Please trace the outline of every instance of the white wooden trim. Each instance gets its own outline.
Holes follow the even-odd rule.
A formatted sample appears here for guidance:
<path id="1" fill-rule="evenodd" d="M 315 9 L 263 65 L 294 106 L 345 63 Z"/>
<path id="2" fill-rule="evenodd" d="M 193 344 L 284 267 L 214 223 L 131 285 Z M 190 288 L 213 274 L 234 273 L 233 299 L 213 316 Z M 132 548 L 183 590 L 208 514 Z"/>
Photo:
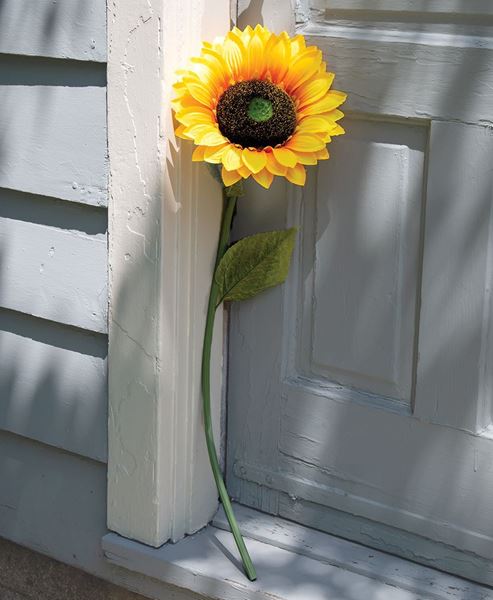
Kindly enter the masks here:
<path id="1" fill-rule="evenodd" d="M 202 166 L 192 166 L 189 147 L 169 148 L 174 143 L 169 105 L 170 89 L 175 69 L 186 62 L 187 57 L 198 50 L 201 39 L 210 39 L 229 29 L 229 0 L 196 0 L 183 3 L 178 0 L 115 0 L 108 4 L 108 137 L 110 166 L 109 245 L 110 294 L 109 319 L 109 409 L 108 528 L 125 536 L 156 547 L 170 539 L 175 540 L 204 526 L 212 516 L 218 503 L 203 440 L 199 385 L 201 342 L 206 303 L 221 208 L 220 189 Z M 221 335 L 216 335 L 213 371 L 214 398 L 220 398 L 222 344 Z M 220 333 L 223 319 L 219 313 L 216 325 Z M 219 401 L 214 409 L 219 424 Z"/>

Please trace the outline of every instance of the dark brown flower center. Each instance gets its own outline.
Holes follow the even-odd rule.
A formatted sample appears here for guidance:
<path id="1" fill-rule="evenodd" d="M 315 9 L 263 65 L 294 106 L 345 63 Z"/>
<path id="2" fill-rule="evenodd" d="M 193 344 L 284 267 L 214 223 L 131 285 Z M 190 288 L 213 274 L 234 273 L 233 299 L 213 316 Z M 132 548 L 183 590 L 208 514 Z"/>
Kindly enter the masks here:
<path id="1" fill-rule="evenodd" d="M 231 142 L 246 147 L 260 148 L 284 143 L 293 133 L 296 126 L 296 111 L 294 103 L 290 96 L 273 83 L 260 80 L 251 80 L 237 83 L 228 88 L 221 96 L 218 102 L 216 111 L 219 128 L 222 134 Z"/>

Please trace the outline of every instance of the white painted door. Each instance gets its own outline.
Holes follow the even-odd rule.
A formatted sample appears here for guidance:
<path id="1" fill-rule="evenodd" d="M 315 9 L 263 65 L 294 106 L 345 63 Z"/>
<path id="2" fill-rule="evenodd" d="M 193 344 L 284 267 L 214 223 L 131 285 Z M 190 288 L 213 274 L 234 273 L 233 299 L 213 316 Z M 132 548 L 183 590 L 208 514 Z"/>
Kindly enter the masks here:
<path id="1" fill-rule="evenodd" d="M 348 133 L 331 144 L 332 159 L 311 170 L 307 187 L 300 193 L 280 182 L 269 193 L 252 186 L 240 205 L 236 236 L 293 224 L 301 227 L 289 283 L 231 309 L 228 403 L 228 478 L 230 492 L 242 503 L 493 585 L 493 335 L 491 286 L 493 263 L 493 26 L 493 4 L 487 0 L 307 0 L 296 8 L 301 31 L 324 50 L 329 65 L 336 73 L 336 87 L 349 93 L 344 124 Z"/>

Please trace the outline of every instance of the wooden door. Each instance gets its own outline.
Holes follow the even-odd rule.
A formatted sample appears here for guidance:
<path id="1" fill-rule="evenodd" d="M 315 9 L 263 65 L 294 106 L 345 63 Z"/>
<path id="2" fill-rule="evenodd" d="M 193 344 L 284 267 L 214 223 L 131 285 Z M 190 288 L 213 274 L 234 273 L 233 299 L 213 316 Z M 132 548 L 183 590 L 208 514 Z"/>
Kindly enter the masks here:
<path id="1" fill-rule="evenodd" d="M 228 402 L 228 484 L 232 495 L 244 504 L 493 585 L 493 306 L 491 293 L 493 262 L 493 7 L 489 1 L 429 0 L 309 0 L 298 4 L 299 29 L 311 43 L 322 47 L 330 69 L 336 72 L 336 87 L 349 93 L 343 125 L 348 133 L 330 145 L 331 160 L 312 168 L 307 185 L 301 192 L 278 181 L 269 193 L 252 186 L 240 205 L 236 236 L 293 225 L 301 227 L 288 284 L 231 308 Z"/>

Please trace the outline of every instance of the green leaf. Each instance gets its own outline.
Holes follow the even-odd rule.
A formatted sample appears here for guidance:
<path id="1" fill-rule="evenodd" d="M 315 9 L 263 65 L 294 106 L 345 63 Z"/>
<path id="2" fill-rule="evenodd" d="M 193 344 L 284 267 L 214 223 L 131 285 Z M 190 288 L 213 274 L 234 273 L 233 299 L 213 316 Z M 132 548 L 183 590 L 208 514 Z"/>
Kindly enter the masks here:
<path id="1" fill-rule="evenodd" d="M 223 301 L 234 301 L 248 299 L 269 288 L 284 282 L 288 274 L 297 228 L 292 228 L 287 230 L 256 234 L 242 239 L 229 248 L 220 262 L 215 273 L 215 281 L 219 288 L 219 304 Z"/>

